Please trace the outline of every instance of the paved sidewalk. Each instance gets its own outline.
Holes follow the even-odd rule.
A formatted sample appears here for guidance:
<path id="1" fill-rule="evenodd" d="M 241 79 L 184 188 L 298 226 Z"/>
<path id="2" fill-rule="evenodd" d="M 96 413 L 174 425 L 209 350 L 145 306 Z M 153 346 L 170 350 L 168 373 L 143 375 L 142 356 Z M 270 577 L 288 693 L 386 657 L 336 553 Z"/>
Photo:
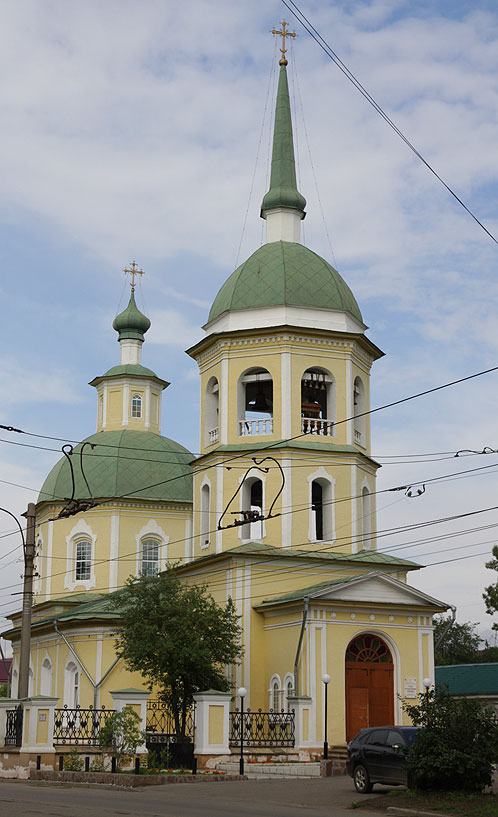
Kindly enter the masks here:
<path id="1" fill-rule="evenodd" d="M 244 764 L 244 774 L 250 779 L 310 778 L 316 778 L 320 777 L 320 762 L 313 762 L 303 763 L 299 762 L 287 763 L 250 763 L 246 761 Z M 231 775 L 235 775 L 239 773 L 239 762 L 231 761 L 218 765 L 219 769 L 226 772 Z"/>

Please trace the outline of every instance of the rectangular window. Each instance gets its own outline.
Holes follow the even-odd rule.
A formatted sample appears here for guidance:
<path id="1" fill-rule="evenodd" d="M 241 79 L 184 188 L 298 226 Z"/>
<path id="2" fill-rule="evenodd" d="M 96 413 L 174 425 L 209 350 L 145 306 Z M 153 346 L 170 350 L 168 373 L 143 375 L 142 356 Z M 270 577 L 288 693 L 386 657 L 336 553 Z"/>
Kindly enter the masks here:
<path id="1" fill-rule="evenodd" d="M 132 418 L 142 418 L 142 397 L 137 394 L 132 395 L 132 409 L 131 414 Z"/>
<path id="2" fill-rule="evenodd" d="M 149 577 L 156 576 L 158 572 L 159 556 L 159 545 L 157 541 L 151 539 L 147 539 L 142 542 L 142 566 L 141 570 L 142 574 Z"/>
<path id="3" fill-rule="evenodd" d="M 76 580 L 88 580 L 91 576 L 91 542 L 85 540 L 76 542 L 75 575 Z"/>

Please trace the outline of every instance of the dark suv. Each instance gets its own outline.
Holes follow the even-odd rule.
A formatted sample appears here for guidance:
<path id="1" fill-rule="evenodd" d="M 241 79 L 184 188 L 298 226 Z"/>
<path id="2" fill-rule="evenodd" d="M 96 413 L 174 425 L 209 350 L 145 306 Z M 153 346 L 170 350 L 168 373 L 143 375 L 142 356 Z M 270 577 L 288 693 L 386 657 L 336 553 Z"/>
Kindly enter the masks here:
<path id="1" fill-rule="evenodd" d="M 363 729 L 348 745 L 347 772 L 353 779 L 356 790 L 360 793 L 367 793 L 371 791 L 374 783 L 380 783 L 392 785 L 407 785 L 407 779 L 406 758 L 410 747 L 416 739 L 420 727 L 390 726 Z"/>

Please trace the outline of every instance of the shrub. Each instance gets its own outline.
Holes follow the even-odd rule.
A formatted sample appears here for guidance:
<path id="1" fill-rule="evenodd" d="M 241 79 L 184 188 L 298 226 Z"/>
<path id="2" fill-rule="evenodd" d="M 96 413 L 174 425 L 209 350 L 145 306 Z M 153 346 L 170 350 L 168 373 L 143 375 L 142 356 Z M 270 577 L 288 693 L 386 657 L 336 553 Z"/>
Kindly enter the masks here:
<path id="1" fill-rule="evenodd" d="M 84 762 L 83 758 L 79 755 L 78 750 L 75 746 L 70 752 L 64 759 L 64 771 L 81 771 L 84 766 Z"/>
<path id="2" fill-rule="evenodd" d="M 498 760 L 498 716 L 493 710 L 475 699 L 451 697 L 447 688 L 438 687 L 420 695 L 419 705 L 403 704 L 414 725 L 423 727 L 411 749 L 408 760 L 409 778 L 417 788 L 437 790 L 455 790 L 476 792 L 491 784 L 493 767 Z"/>
<path id="3" fill-rule="evenodd" d="M 141 721 L 139 716 L 134 710 L 127 706 L 120 712 L 114 712 L 100 732 L 99 737 L 99 745 L 102 749 L 106 749 L 112 756 L 116 758 L 118 769 L 123 763 L 128 762 L 135 753 L 137 748 L 143 741 L 144 737 L 140 730 L 140 725 Z"/>

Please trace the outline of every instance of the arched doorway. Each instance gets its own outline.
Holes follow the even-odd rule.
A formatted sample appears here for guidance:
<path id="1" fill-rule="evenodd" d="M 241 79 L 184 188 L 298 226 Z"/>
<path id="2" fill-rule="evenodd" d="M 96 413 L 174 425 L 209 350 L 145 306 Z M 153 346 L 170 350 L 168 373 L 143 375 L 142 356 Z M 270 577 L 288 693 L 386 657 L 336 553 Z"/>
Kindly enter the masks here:
<path id="1" fill-rule="evenodd" d="M 394 667 L 391 653 L 387 645 L 379 636 L 372 634 L 363 634 L 354 638 L 347 647 L 345 663 L 346 687 L 346 741 L 350 740 L 363 728 L 371 726 L 379 726 L 393 724 L 394 716 Z"/>

